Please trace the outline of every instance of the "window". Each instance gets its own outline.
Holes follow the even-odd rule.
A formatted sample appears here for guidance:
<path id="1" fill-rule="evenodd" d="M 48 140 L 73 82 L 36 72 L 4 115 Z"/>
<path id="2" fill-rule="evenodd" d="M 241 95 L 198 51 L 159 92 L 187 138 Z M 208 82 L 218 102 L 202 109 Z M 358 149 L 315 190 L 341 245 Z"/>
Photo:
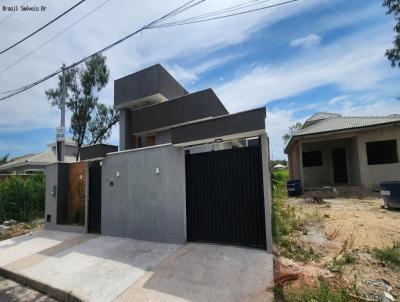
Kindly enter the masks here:
<path id="1" fill-rule="evenodd" d="M 312 152 L 304 152 L 302 153 L 303 167 L 309 167 L 318 166 L 322 166 L 322 155 L 321 151 L 314 151 Z"/>
<path id="2" fill-rule="evenodd" d="M 386 141 L 368 142 L 367 141 L 366 146 L 368 165 L 376 165 L 383 164 L 398 163 L 397 144 L 396 140 L 384 140 Z"/>

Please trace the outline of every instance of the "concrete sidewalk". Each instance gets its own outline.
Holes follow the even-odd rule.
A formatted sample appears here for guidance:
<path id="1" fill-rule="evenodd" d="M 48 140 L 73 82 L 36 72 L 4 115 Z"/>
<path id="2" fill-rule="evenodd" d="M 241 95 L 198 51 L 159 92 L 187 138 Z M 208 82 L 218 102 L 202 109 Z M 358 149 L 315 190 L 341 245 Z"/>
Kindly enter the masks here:
<path id="1" fill-rule="evenodd" d="M 172 244 L 149 242 L 114 237 L 44 231 L 40 231 L 30 236 L 24 236 L 0 242 L 0 268 L 23 276 L 42 284 L 46 284 L 86 301 L 221 301 L 273 301 L 267 289 L 273 285 L 272 255 L 259 250 L 207 244 L 188 244 L 184 246 Z"/>
<path id="2" fill-rule="evenodd" d="M 211 301 L 231 302 L 258 301 L 262 302 L 273 301 L 272 289 L 273 285 L 273 256 L 265 251 L 220 245 L 190 243 L 184 246 L 171 256 L 158 265 L 155 271 L 148 273 L 141 279 L 122 294 L 116 301 L 120 302 L 135 301 L 171 302 L 190 301 L 206 302 Z"/>

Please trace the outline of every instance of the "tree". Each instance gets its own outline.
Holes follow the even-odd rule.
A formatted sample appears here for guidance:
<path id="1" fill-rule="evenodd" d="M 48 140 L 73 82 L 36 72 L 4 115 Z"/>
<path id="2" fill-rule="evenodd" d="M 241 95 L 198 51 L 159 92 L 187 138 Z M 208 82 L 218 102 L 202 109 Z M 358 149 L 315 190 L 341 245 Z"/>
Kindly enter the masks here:
<path id="1" fill-rule="evenodd" d="M 106 65 L 106 57 L 100 54 L 93 57 L 82 66 L 70 68 L 65 71 L 66 100 L 66 107 L 72 112 L 70 132 L 72 133 L 72 138 L 77 145 L 78 149 L 75 160 L 79 160 L 80 150 L 83 144 L 91 145 L 102 142 L 110 137 L 112 126 L 116 124 L 119 120 L 119 113 L 115 108 L 107 106 L 98 102 L 98 93 L 107 85 L 109 76 L 109 71 Z M 57 89 L 50 89 L 45 92 L 48 99 L 53 106 L 61 107 L 62 85 L 62 77 L 60 74 Z"/>
<path id="2" fill-rule="evenodd" d="M 388 59 L 393 67 L 397 66 L 400 67 L 400 0 L 384 0 L 383 5 L 383 6 L 387 8 L 387 14 L 389 15 L 393 15 L 395 19 L 396 23 L 394 27 L 394 30 L 396 34 L 394 38 L 393 44 L 393 48 L 387 49 L 385 54 Z"/>
<path id="3" fill-rule="evenodd" d="M 6 155 L 0 157 L 0 165 L 4 164 L 8 161 L 9 155 L 10 154 L 6 154 Z"/>
<path id="4" fill-rule="evenodd" d="M 298 122 L 297 123 L 289 127 L 289 129 L 288 133 L 285 133 L 282 137 L 283 140 L 285 145 L 288 143 L 293 135 L 294 134 L 300 130 L 301 130 L 302 126 L 303 126 L 302 123 Z"/>

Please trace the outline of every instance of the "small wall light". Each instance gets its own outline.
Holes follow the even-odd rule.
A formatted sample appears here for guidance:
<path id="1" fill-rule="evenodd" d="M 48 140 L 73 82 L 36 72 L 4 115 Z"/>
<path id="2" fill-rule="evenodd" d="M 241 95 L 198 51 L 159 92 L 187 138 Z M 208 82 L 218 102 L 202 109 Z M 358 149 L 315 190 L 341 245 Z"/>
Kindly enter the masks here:
<path id="1" fill-rule="evenodd" d="M 155 168 L 155 173 L 158 174 L 160 173 L 160 169 L 158 168 L 159 167 Z"/>
<path id="2" fill-rule="evenodd" d="M 116 173 L 116 177 L 119 177 L 120 176 L 120 172 L 118 170 Z"/>

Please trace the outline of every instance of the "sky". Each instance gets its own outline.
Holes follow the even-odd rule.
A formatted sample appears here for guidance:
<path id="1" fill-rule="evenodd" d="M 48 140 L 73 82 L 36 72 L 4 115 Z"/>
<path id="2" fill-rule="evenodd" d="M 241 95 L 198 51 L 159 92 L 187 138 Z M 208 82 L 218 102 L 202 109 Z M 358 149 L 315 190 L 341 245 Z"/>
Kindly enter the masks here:
<path id="1" fill-rule="evenodd" d="M 380 0 L 301 0 L 286 5 L 235 17 L 176 27 L 146 30 L 105 53 L 110 71 L 109 84 L 100 92 L 99 101 L 113 105 L 113 80 L 160 62 L 190 93 L 211 87 L 231 113 L 265 106 L 267 110 L 266 124 L 272 159 L 284 159 L 282 136 L 293 123 L 302 122 L 316 112 L 325 111 L 354 116 L 400 114 L 400 101 L 396 99 L 400 94 L 400 69 L 392 68 L 383 53 L 392 45 L 394 18 L 386 15 Z M 2 71 L 90 12 L 106 0 L 87 0 L 76 9 L 33 37 L 0 56 L 0 93 L 35 81 L 58 69 L 63 63 L 70 64 L 98 50 L 185 3 L 181 0 L 148 1 L 109 0 L 95 11 L 8 70 Z M 0 156 L 8 153 L 12 157 L 43 151 L 46 145 L 55 141 L 55 129 L 60 121 L 60 110 L 51 106 L 43 91 L 56 86 L 57 79 L 53 78 L 27 91 L 0 103 Z M 76 3 L 78 0 L 29 0 L 27 4 L 47 6 L 45 12 L 17 12 L 2 22 L 10 13 L 0 10 L 0 49 L 5 48 L 55 17 Z M 251 1 L 247 0 L 207 0 L 172 20 L 177 20 Z M 115 126 L 108 142 L 118 145 L 118 126 Z M 1 0 L 0 5 L 20 5 L 27 0 Z M 278 3 L 283 0 L 266 0 L 260 6 Z M 70 117 L 67 113 L 67 128 Z"/>

